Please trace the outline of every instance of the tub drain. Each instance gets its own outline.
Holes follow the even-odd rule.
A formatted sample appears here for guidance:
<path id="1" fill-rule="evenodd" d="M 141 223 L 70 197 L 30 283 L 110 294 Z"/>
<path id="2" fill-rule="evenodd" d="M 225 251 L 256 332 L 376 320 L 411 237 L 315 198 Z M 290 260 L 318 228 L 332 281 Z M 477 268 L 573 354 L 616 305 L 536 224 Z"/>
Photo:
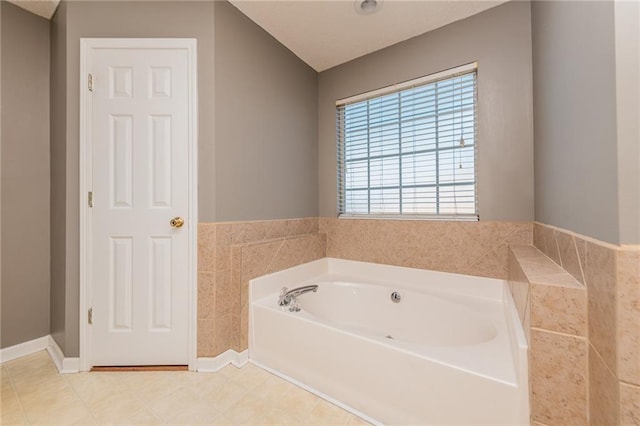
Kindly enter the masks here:
<path id="1" fill-rule="evenodd" d="M 393 340 L 394 339 L 391 335 L 387 335 L 386 337 L 385 335 L 385 338 Z"/>

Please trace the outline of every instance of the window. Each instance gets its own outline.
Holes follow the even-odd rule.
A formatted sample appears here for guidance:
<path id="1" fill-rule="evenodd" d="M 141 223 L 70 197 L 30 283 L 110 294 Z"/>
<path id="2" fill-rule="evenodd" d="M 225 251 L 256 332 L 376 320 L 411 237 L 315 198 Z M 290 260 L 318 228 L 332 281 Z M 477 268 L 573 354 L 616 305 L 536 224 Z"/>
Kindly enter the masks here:
<path id="1" fill-rule="evenodd" d="M 476 63 L 343 100 L 337 102 L 338 207 L 340 216 L 403 216 L 458 220 L 478 220 L 476 189 L 476 124 L 477 120 L 476 83 Z"/>

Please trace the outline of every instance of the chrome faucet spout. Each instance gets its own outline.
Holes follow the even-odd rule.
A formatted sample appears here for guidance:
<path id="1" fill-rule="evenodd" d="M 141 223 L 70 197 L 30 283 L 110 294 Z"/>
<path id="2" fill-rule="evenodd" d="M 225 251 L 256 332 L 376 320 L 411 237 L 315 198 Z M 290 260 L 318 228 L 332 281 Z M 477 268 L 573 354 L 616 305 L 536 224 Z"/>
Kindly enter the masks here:
<path id="1" fill-rule="evenodd" d="M 316 292 L 318 288 L 318 285 L 306 285 L 289 290 L 285 287 L 282 287 L 278 302 L 279 306 L 286 306 L 296 301 L 297 297 L 305 293 L 312 292 Z"/>

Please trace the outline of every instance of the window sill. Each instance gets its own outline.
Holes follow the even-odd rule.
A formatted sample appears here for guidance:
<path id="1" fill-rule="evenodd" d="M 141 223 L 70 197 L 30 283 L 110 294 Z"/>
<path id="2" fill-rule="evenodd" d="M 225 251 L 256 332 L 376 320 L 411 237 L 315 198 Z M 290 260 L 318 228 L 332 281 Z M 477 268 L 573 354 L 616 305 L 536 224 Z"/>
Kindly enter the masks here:
<path id="1" fill-rule="evenodd" d="M 407 220 L 430 221 L 449 221 L 472 222 L 479 222 L 479 215 L 416 215 L 368 214 L 363 214 L 359 215 L 353 214 L 340 214 L 337 219 L 357 219 L 386 220 Z"/>

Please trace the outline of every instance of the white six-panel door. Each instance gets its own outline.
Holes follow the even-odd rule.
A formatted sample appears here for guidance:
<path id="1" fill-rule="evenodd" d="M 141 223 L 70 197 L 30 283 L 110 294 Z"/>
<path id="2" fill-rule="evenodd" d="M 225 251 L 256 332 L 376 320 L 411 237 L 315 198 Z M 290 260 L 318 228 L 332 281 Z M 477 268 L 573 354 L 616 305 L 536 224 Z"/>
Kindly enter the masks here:
<path id="1" fill-rule="evenodd" d="M 188 364 L 190 355 L 190 304 L 192 252 L 191 229 L 196 226 L 190 202 L 196 190 L 190 186 L 190 139 L 192 135 L 190 109 L 192 98 L 189 50 L 176 48 L 138 48 L 93 48 L 89 57 L 88 109 L 91 174 L 87 187 L 92 194 L 90 213 L 90 264 L 88 280 L 92 315 L 90 334 L 91 365 L 133 365 Z"/>

